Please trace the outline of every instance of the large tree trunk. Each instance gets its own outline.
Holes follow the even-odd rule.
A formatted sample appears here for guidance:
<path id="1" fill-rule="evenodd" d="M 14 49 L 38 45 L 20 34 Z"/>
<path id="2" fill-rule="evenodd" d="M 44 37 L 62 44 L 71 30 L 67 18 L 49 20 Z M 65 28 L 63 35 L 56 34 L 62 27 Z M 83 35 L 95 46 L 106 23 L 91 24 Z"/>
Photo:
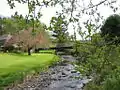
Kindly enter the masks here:
<path id="1" fill-rule="evenodd" d="M 31 48 L 28 48 L 28 55 L 31 55 Z"/>

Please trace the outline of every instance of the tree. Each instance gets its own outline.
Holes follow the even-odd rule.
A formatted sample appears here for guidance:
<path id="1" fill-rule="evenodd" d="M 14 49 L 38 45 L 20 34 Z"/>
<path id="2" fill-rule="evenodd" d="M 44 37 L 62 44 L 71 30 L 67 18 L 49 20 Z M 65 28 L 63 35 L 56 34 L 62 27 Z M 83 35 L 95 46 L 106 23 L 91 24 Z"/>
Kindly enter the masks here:
<path id="1" fill-rule="evenodd" d="M 65 43 L 67 41 L 68 37 L 69 33 L 68 35 L 67 28 L 68 24 L 67 21 L 63 20 L 65 19 L 65 17 L 61 15 L 57 17 L 52 17 L 51 21 L 50 26 L 48 29 L 52 31 L 53 31 L 53 37 L 55 37 L 58 44 L 59 43 Z"/>
<path id="2" fill-rule="evenodd" d="M 0 20 L 0 34 L 8 34 L 8 33 L 12 34 L 21 30 L 22 30 L 26 29 L 30 27 L 33 27 L 33 19 L 28 19 L 22 16 L 21 14 L 19 15 L 17 11 L 15 14 L 10 17 L 1 17 Z M 46 25 L 42 23 L 37 19 L 35 20 L 34 21 L 34 25 L 35 29 L 37 27 L 42 28 Z"/>
<path id="3" fill-rule="evenodd" d="M 44 47 L 48 46 L 49 41 L 47 37 L 46 36 L 45 31 L 42 30 L 38 31 L 38 29 L 34 35 L 33 34 L 32 30 L 34 29 L 30 28 L 26 30 L 24 30 L 14 34 L 12 38 L 10 40 L 6 41 L 5 46 L 4 44 L 5 47 L 16 46 L 20 49 L 28 52 L 28 55 L 31 55 L 31 50 L 36 48 L 37 47 Z"/>
<path id="4" fill-rule="evenodd" d="M 4 30 L 3 32 L 3 26 L 2 17 L 0 17 L 0 35 L 3 35 Z"/>
<path id="5" fill-rule="evenodd" d="M 22 17 L 22 15 L 20 15 L 20 16 L 18 15 L 19 16 L 19 20 L 17 18 L 15 18 L 15 16 L 13 17 L 12 15 L 11 17 L 5 17 L 1 19 L 2 31 L 4 31 L 3 34 L 14 33 L 17 32 L 18 30 L 22 30 L 25 29 L 26 25 L 25 19 Z M 20 17 L 21 17 L 21 18 Z"/>
<path id="6" fill-rule="evenodd" d="M 101 29 L 101 35 L 104 36 L 106 42 L 112 44 L 113 43 L 117 44 L 120 43 L 120 16 L 116 14 L 109 16 L 106 20 L 104 24 Z"/>
<path id="7" fill-rule="evenodd" d="M 15 32 L 16 28 L 12 25 L 14 25 L 12 19 L 8 18 L 4 18 L 6 17 L 2 18 L 1 19 L 1 20 L 2 32 L 3 30 L 2 34 L 6 34 L 10 33 Z"/>

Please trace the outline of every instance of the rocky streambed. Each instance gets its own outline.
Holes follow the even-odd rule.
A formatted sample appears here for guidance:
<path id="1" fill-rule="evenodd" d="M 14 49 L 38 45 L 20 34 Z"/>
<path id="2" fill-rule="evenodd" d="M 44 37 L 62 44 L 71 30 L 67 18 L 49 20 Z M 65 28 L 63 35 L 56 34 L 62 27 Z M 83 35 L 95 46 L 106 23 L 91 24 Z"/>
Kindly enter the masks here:
<path id="1" fill-rule="evenodd" d="M 75 58 L 69 55 L 62 55 L 62 57 L 61 55 L 62 61 L 63 62 L 59 63 L 53 67 L 50 67 L 48 71 L 40 73 L 40 75 L 34 76 L 30 79 L 26 81 L 21 84 L 15 85 L 15 86 L 10 88 L 10 87 L 6 89 L 9 90 L 83 90 L 84 85 L 90 81 L 92 79 L 89 79 L 86 77 L 85 76 L 83 77 L 80 72 L 75 70 L 75 65 L 72 65 L 71 62 L 75 62 L 76 61 Z"/>

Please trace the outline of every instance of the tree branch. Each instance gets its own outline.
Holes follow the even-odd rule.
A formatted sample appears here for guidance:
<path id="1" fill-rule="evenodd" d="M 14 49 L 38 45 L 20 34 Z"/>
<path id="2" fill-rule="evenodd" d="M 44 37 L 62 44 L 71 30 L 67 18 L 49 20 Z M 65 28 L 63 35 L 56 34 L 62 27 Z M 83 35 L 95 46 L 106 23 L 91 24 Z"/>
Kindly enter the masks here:
<path id="1" fill-rule="evenodd" d="M 87 10 L 98 6 L 106 2 L 108 0 L 103 0 L 105 1 L 102 1 L 97 4 L 96 4 L 84 9 L 85 10 Z"/>

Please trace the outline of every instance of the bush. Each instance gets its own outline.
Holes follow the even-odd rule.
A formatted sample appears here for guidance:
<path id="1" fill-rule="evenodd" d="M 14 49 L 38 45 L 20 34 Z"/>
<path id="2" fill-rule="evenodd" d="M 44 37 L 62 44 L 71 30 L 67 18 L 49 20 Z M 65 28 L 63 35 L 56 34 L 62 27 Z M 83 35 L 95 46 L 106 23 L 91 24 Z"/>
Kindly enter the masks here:
<path id="1" fill-rule="evenodd" d="M 102 38 L 97 36 L 97 38 L 95 37 L 92 38 L 92 40 L 85 43 L 83 43 L 77 42 L 76 46 L 74 50 L 74 51 L 78 51 L 77 52 L 78 57 L 81 57 L 77 60 L 79 61 L 77 69 L 85 75 L 89 75 L 94 77 L 92 82 L 90 82 L 87 86 L 86 84 L 85 90 L 120 90 L 120 85 L 119 87 L 120 79 L 120 61 L 120 46 L 118 45 L 106 45 L 103 39 Z M 101 44 L 97 42 L 102 42 L 102 44 Z"/>
<path id="2" fill-rule="evenodd" d="M 114 70 L 113 71 L 111 74 L 107 76 L 105 81 L 104 84 L 104 90 L 120 90 L 120 73 L 119 69 L 120 71 L 120 67 L 116 67 L 118 68 Z"/>

